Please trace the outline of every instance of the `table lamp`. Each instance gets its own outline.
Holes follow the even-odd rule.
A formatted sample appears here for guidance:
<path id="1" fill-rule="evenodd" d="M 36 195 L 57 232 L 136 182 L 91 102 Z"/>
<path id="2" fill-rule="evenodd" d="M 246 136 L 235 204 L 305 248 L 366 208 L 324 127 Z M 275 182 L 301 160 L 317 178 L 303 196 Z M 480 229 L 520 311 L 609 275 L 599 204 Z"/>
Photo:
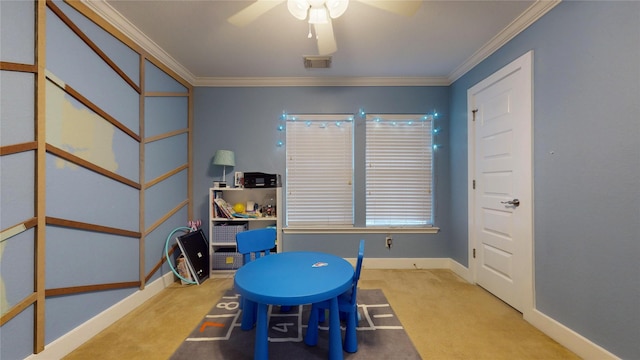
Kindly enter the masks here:
<path id="1" fill-rule="evenodd" d="M 235 159 L 234 152 L 229 150 L 217 150 L 214 156 L 213 163 L 215 165 L 223 165 L 223 176 L 221 181 L 219 187 L 226 187 L 226 166 L 235 166 Z"/>

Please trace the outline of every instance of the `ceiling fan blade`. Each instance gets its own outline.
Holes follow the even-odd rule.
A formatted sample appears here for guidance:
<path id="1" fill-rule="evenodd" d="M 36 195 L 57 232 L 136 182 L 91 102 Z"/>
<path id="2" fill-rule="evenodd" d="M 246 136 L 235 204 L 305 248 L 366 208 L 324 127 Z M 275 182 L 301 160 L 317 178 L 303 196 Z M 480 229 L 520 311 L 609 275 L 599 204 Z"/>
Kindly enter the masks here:
<path id="1" fill-rule="evenodd" d="M 250 5 L 228 18 L 227 21 L 232 24 L 239 27 L 245 26 L 256 19 L 260 16 L 274 7 L 285 1 L 286 0 L 255 0 L 257 1 Z"/>
<path id="2" fill-rule="evenodd" d="M 384 10 L 395 13 L 399 15 L 407 16 L 411 16 L 415 14 L 421 6 L 423 1 L 419 0 L 358 0 L 361 2 L 368 5 Z"/>
<path id="3" fill-rule="evenodd" d="M 337 46 L 334 34 L 331 19 L 327 24 L 314 24 L 317 39 L 317 43 L 318 51 L 319 55 L 326 55 L 331 54 L 337 51 Z"/>

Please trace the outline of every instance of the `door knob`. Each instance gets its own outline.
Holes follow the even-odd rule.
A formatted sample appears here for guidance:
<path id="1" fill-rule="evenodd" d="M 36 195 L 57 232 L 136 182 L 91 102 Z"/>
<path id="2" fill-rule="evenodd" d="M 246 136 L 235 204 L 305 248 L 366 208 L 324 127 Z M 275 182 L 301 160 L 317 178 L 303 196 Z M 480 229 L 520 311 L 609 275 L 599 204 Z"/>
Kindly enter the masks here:
<path id="1" fill-rule="evenodd" d="M 513 205 L 511 206 L 518 207 L 520 205 L 520 201 L 518 199 L 514 199 L 510 201 L 501 201 L 502 204 Z"/>

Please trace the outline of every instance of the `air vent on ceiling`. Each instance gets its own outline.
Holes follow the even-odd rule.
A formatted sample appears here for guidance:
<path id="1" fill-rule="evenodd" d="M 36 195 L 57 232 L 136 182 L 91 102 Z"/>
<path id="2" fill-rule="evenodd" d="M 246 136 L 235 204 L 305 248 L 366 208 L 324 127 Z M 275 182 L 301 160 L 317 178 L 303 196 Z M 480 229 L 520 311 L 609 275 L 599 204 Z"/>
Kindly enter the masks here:
<path id="1" fill-rule="evenodd" d="M 310 69 L 324 68 L 328 68 L 331 66 L 331 62 L 332 60 L 331 56 L 305 56 L 304 59 L 304 64 L 305 68 Z"/>

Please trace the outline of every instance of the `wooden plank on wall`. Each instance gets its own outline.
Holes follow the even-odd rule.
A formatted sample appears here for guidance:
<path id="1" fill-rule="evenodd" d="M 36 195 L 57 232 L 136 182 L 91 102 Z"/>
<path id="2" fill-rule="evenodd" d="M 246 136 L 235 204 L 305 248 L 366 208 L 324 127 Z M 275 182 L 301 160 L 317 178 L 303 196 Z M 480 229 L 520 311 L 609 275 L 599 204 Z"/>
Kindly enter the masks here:
<path id="1" fill-rule="evenodd" d="M 46 296 L 50 297 L 73 294 L 82 293 L 101 291 L 120 289 L 127 288 L 135 287 L 139 286 L 139 282 L 123 282 L 103 284 L 86 285 L 80 286 L 60 288 L 50 289 L 46 289 Z"/>
<path id="2" fill-rule="evenodd" d="M 0 234 L 0 241 L 4 241 L 25 231 L 36 226 L 37 224 L 37 218 L 34 217 L 26 221 L 19 223 L 2 230 Z"/>
<path id="3" fill-rule="evenodd" d="M 96 14 L 83 3 L 80 1 L 73 1 L 65 0 L 66 3 L 84 15 L 90 20 L 98 26 L 113 36 L 127 46 L 132 50 L 140 54 L 144 54 L 144 49 L 137 44 L 132 40 L 100 16 Z"/>
<path id="4" fill-rule="evenodd" d="M 165 180 L 174 175 L 183 171 L 184 170 L 189 168 L 188 165 L 189 164 L 185 164 L 172 170 L 152 180 L 145 184 L 144 188 L 147 189 Z"/>
<path id="5" fill-rule="evenodd" d="M 162 264 L 166 261 L 172 261 L 169 259 L 167 259 L 166 255 L 163 255 L 160 261 L 159 260 L 156 264 L 146 276 L 145 278 L 145 282 L 148 282 L 153 275 L 161 268 Z M 175 244 L 168 250 L 169 257 L 171 257 L 175 251 L 178 246 L 179 245 Z"/>
<path id="6" fill-rule="evenodd" d="M 5 156 L 3 155 L 8 155 L 37 149 L 38 145 L 37 141 L 33 141 L 35 142 L 29 142 L 23 143 L 4 146 L 0 147 L 0 155 Z"/>
<path id="7" fill-rule="evenodd" d="M 166 221 L 173 215 L 179 211 L 180 209 L 189 204 L 189 200 L 187 199 L 186 199 L 171 210 L 153 224 L 147 229 L 145 231 L 146 234 L 148 234 L 164 223 Z"/>
<path id="8" fill-rule="evenodd" d="M 0 318 L 0 326 L 2 326 L 10 320 L 12 319 L 37 301 L 38 294 L 35 292 L 29 295 L 12 307 L 4 314 Z"/>
<path id="9" fill-rule="evenodd" d="M 45 269 L 46 253 L 46 228 L 45 224 L 46 210 L 46 130 L 46 80 L 45 76 L 46 62 L 46 4 L 44 0 L 38 0 L 36 11 L 36 47 L 35 51 L 37 68 L 36 87 L 36 112 L 35 126 L 37 146 L 36 154 L 35 189 L 35 205 L 37 224 L 35 243 L 35 282 L 34 286 L 36 293 L 34 328 L 34 353 L 38 353 L 44 350 L 45 346 L 45 293 L 46 273 Z"/>
<path id="10" fill-rule="evenodd" d="M 150 137 L 145 138 L 144 141 L 145 144 L 148 144 L 152 142 L 160 140 L 179 135 L 184 133 L 188 133 L 190 129 L 186 128 L 188 129 L 182 129 L 176 130 L 166 133 L 157 135 Z"/>
<path id="11" fill-rule="evenodd" d="M 138 93 L 141 93 L 140 87 L 127 76 L 125 72 L 121 69 L 83 32 L 79 27 L 75 25 L 53 1 L 47 0 L 47 5 L 78 37 L 91 49 L 115 72 Z"/>
<path id="12" fill-rule="evenodd" d="M 85 97 L 72 87 L 66 84 L 57 78 L 53 74 L 49 73 L 47 75 L 47 79 L 78 101 L 95 113 L 129 136 L 139 143 L 141 141 L 141 137 L 105 111 Z"/>
<path id="13" fill-rule="evenodd" d="M 46 216 L 46 224 L 51 225 L 71 228 L 84 230 L 104 233 L 128 237 L 137 238 L 141 236 L 140 232 L 133 231 L 121 229 L 88 223 Z"/>
<path id="14" fill-rule="evenodd" d="M 169 92 L 146 92 L 143 94 L 147 97 L 186 97 L 190 95 L 189 93 Z"/>
<path id="15" fill-rule="evenodd" d="M 46 147 L 46 151 L 59 157 L 65 160 L 72 162 L 77 165 L 81 166 L 111 179 L 122 183 L 136 189 L 140 189 L 141 185 L 135 182 L 115 173 L 105 169 L 81 158 L 61 149 L 47 143 Z"/>
<path id="16" fill-rule="evenodd" d="M 187 89 L 192 89 L 192 85 L 167 66 L 154 57 L 153 55 L 145 50 L 138 44 L 125 35 L 119 30 L 80 1 L 73 1 L 65 0 L 65 2 L 86 16 L 97 25 L 104 29 L 133 50 L 143 56 L 153 64 L 173 78 Z"/>
<path id="17" fill-rule="evenodd" d="M 37 65 L 22 64 L 20 63 L 6 62 L 0 61 L 0 70 L 14 71 L 23 72 L 36 73 L 37 71 Z"/>
<path id="18" fill-rule="evenodd" d="M 140 289 L 142 290 L 146 285 L 147 280 L 144 275 L 145 267 L 146 269 L 145 254 L 146 233 L 143 233 L 139 242 L 139 269 Z M 146 190 L 147 186 L 142 186 L 139 195 L 139 228 L 141 232 L 145 227 L 145 218 L 144 211 Z M 139 107 L 140 111 L 139 116 L 139 133 L 144 140 L 145 136 L 145 96 L 141 95 L 139 99 Z M 140 156 L 139 161 L 139 180 L 141 184 L 145 184 L 145 168 L 144 164 L 145 154 L 145 144 L 142 140 L 139 145 L 139 152 Z M 141 94 L 145 94 L 145 56 L 140 56 L 139 68 L 141 89 Z"/>
<path id="19" fill-rule="evenodd" d="M 187 185 L 188 187 L 187 194 L 189 201 L 188 213 L 188 217 L 190 220 L 194 220 L 193 190 L 193 182 L 194 184 L 193 175 L 193 142 L 194 137 L 193 122 L 193 105 L 192 88 L 189 88 L 188 109 L 188 127 L 189 131 L 188 138 L 188 164 L 189 164 Z"/>

